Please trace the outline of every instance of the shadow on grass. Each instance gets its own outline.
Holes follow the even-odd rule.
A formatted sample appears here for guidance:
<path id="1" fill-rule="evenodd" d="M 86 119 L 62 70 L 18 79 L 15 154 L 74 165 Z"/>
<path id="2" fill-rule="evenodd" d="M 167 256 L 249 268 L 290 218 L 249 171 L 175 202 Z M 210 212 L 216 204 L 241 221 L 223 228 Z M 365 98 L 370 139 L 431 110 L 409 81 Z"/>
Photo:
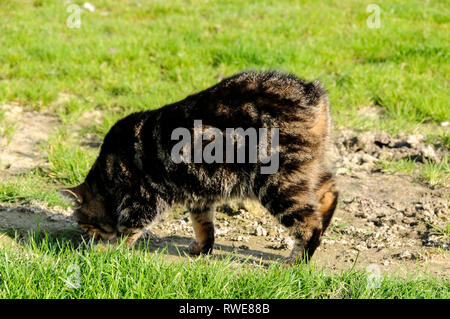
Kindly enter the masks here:
<path id="1" fill-rule="evenodd" d="M 6 235 L 17 244 L 23 245 L 33 242 L 37 249 L 50 247 L 56 251 L 58 251 L 68 246 L 77 249 L 84 249 L 90 246 L 89 238 L 78 226 L 74 219 L 70 216 L 58 215 L 44 210 L 40 208 L 27 206 L 23 205 L 19 206 L 4 206 L 0 205 L 0 232 Z M 189 255 L 188 247 L 193 238 L 178 236 L 168 236 L 160 237 L 147 230 L 136 244 L 137 249 L 141 249 L 150 252 L 162 252 L 175 257 L 179 257 L 183 258 Z M 216 243 L 212 257 L 219 259 L 229 258 L 231 253 L 235 260 L 241 262 L 253 262 L 263 265 L 268 265 L 267 262 L 281 259 L 283 256 L 269 253 L 258 250 L 237 248 L 230 245 Z M 106 244 L 98 243 L 98 245 L 108 245 Z"/>
<path id="2" fill-rule="evenodd" d="M 159 237 L 147 230 L 147 236 L 140 239 L 136 244 L 137 249 L 145 250 L 151 252 L 162 252 L 175 257 L 184 257 L 191 256 L 188 251 L 189 245 L 193 239 L 188 237 L 173 235 L 171 236 Z M 243 249 L 234 247 L 230 245 L 216 243 L 214 246 L 214 250 L 211 257 L 219 259 L 219 260 L 229 258 L 231 254 L 234 260 L 244 263 L 256 263 L 265 266 L 269 265 L 267 262 L 279 260 L 283 258 L 283 255 L 274 254 L 252 249 Z"/>

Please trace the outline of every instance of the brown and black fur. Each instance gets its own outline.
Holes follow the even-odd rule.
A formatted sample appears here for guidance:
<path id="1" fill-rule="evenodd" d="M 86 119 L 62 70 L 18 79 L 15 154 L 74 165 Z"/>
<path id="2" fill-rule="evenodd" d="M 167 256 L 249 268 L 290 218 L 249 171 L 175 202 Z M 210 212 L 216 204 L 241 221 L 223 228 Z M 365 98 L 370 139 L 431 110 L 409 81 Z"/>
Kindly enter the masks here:
<path id="1" fill-rule="evenodd" d="M 225 79 L 216 85 L 176 103 L 165 106 L 157 110 L 134 113 L 118 121 L 106 135 L 98 157 L 86 178 L 84 183 L 66 191 L 76 196 L 80 204 L 75 214 L 79 223 L 91 236 L 111 240 L 119 236 L 126 236 L 130 245 L 138 238 L 143 228 L 149 225 L 157 215 L 162 214 L 176 204 L 182 204 L 190 210 L 196 240 L 189 246 L 192 254 L 211 253 L 214 243 L 213 205 L 216 201 L 234 197 L 255 197 L 282 224 L 288 228 L 295 239 L 295 245 L 289 261 L 294 262 L 305 255 L 310 258 L 318 246 L 322 235 L 331 220 L 337 203 L 338 195 L 333 176 L 328 166 L 326 153 L 330 131 L 329 104 L 326 93 L 318 82 L 306 82 L 294 76 L 275 72 L 244 72 Z M 279 128 L 279 170 L 276 174 L 266 175 L 260 173 L 260 164 L 174 163 L 170 156 L 171 150 L 176 141 L 171 141 L 171 132 L 178 127 L 192 128 L 194 119 L 202 120 L 204 127 L 229 128 Z"/>

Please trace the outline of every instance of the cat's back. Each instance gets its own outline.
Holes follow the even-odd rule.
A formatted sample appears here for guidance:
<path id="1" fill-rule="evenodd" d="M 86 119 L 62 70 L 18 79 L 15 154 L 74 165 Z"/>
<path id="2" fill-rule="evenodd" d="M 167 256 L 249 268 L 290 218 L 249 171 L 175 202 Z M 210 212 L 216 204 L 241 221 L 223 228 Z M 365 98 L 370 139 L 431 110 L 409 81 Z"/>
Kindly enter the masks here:
<path id="1" fill-rule="evenodd" d="M 178 122 L 175 118 L 176 110 L 181 111 L 183 119 L 201 119 L 210 125 L 220 127 L 228 125 L 247 127 L 261 125 L 270 122 L 274 125 L 283 125 L 290 122 L 314 122 L 322 113 L 328 115 L 328 98 L 326 92 L 318 81 L 308 82 L 293 75 L 275 71 L 267 72 L 247 71 L 232 76 L 223 80 L 217 84 L 196 94 L 192 95 L 168 108 L 167 116 Z"/>
<path id="2" fill-rule="evenodd" d="M 312 82 L 308 82 L 293 75 L 277 71 L 263 72 L 251 71 L 247 71 L 232 76 L 225 79 L 212 88 L 212 92 L 220 97 L 235 96 L 238 98 L 248 98 L 252 97 L 255 99 L 266 98 L 274 100 L 278 99 L 285 102 L 292 102 L 298 105 L 308 106 L 317 104 L 320 97 L 326 94 L 321 85 L 316 81 Z"/>

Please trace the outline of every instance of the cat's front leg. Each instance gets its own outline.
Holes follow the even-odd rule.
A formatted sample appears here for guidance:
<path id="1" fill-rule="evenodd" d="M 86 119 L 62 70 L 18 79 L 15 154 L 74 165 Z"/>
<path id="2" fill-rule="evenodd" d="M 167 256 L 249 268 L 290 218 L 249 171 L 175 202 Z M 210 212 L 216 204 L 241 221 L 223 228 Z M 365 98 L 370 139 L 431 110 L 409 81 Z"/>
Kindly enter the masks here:
<path id="1" fill-rule="evenodd" d="M 190 214 L 196 239 L 190 244 L 189 249 L 190 254 L 194 255 L 205 254 L 209 254 L 212 252 L 214 244 L 214 222 L 213 224 L 214 212 L 208 207 L 203 207 L 201 208 L 195 208 L 191 210 Z"/>
<path id="2" fill-rule="evenodd" d="M 143 232 L 144 228 L 148 226 L 155 220 L 156 216 L 163 214 L 169 206 L 166 202 L 156 195 L 153 197 L 145 201 L 140 198 L 133 198 L 129 197 L 127 198 L 128 202 L 124 201 L 125 208 L 120 211 L 117 224 L 118 237 L 124 239 L 127 246 L 130 247 L 140 238 Z"/>
<path id="3" fill-rule="evenodd" d="M 125 226 L 119 226 L 118 229 L 121 238 L 122 237 L 125 241 L 125 245 L 129 247 L 131 247 L 137 240 L 141 235 L 143 230 L 143 228 L 129 228 Z"/>
<path id="4" fill-rule="evenodd" d="M 137 240 L 141 236 L 144 226 L 141 210 L 137 210 L 135 206 L 133 209 L 124 209 L 121 213 L 119 217 L 117 226 L 118 238 L 124 240 L 125 246 L 131 247 Z"/>

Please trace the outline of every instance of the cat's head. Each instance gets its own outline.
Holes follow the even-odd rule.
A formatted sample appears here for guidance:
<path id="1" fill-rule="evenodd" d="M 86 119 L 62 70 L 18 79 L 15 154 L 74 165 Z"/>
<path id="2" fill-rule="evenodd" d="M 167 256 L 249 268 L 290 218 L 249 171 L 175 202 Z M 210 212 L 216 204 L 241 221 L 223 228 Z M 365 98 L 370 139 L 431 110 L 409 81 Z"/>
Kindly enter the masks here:
<path id="1" fill-rule="evenodd" d="M 81 229 L 83 229 L 91 238 L 98 239 L 109 242 L 115 241 L 117 237 L 116 223 L 110 210 L 112 209 L 105 197 L 101 195 L 95 187 L 91 187 L 85 182 L 75 187 L 62 189 L 60 191 L 61 194 L 75 202 L 74 216 Z"/>

